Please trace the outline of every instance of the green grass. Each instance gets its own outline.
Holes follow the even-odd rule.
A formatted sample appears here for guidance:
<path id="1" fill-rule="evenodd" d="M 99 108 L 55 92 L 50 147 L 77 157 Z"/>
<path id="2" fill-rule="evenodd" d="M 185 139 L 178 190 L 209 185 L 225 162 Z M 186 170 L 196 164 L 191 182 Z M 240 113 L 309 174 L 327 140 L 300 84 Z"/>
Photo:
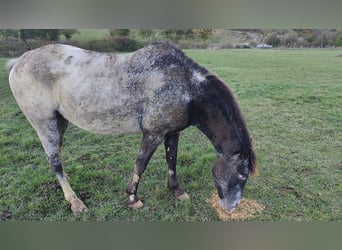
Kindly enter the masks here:
<path id="1" fill-rule="evenodd" d="M 202 65 L 221 76 L 234 91 L 253 137 L 259 164 L 259 176 L 249 178 L 243 197 L 256 200 L 267 208 L 251 220 L 262 221 L 281 221 L 342 220 L 342 63 L 341 50 L 189 50 L 185 52 Z M 152 159 L 141 181 L 139 193 L 146 206 L 139 210 L 131 210 L 126 207 L 126 198 L 125 189 L 131 173 L 142 135 L 113 136 L 101 136 L 88 133 L 71 125 L 67 131 L 63 154 L 65 170 L 69 174 L 72 187 L 82 197 L 89 208 L 89 212 L 79 217 L 74 217 L 68 207 L 55 177 L 45 159 L 44 153 L 37 136 L 18 108 L 10 92 L 4 67 L 5 59 L 0 60 L 0 220 L 65 220 L 69 221 L 82 220 L 141 221 L 145 220 L 172 221 L 209 221 L 218 220 L 216 213 L 206 201 L 214 191 L 211 169 L 215 156 L 214 149 L 206 138 L 196 128 L 189 128 L 182 133 L 179 149 L 179 160 L 178 164 L 179 180 L 191 196 L 191 202 L 180 202 L 173 199 L 166 186 L 167 168 L 164 159 L 163 147 L 159 147 Z"/>

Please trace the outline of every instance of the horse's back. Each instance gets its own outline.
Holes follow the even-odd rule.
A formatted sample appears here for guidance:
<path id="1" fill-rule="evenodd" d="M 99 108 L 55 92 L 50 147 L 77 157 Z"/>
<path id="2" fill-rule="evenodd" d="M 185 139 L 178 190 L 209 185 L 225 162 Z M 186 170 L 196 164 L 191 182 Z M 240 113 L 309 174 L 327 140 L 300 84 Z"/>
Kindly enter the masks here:
<path id="1" fill-rule="evenodd" d="M 150 47 L 146 50 L 142 49 L 136 52 L 122 55 L 93 52 L 66 45 L 48 45 L 28 52 L 18 59 L 10 73 L 10 82 L 13 93 L 19 105 L 23 110 L 26 116 L 37 116 L 37 112 L 42 116 L 52 115 L 53 112 L 58 111 L 68 120 L 80 127 L 95 133 L 111 133 L 115 134 L 137 132 L 146 129 L 154 129 L 165 130 L 165 124 L 173 126 L 173 130 L 186 125 L 186 110 L 191 97 L 184 78 L 176 66 L 167 67 L 166 71 L 160 64 L 157 69 L 154 65 L 161 63 L 157 62 L 159 52 Z M 45 107 L 45 112 L 38 111 L 41 107 Z"/>

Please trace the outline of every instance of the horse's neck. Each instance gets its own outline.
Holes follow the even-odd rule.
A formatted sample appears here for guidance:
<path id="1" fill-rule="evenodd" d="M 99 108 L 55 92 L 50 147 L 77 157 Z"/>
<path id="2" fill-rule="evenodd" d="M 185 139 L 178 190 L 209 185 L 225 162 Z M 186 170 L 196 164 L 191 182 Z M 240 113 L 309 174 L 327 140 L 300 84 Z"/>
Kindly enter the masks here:
<path id="1" fill-rule="evenodd" d="M 217 153 L 228 154 L 232 154 L 240 149 L 240 145 L 236 131 L 234 127 L 233 121 L 229 121 L 223 114 L 218 107 L 217 107 L 211 102 L 201 101 L 200 105 L 202 106 L 197 109 L 201 111 L 199 113 L 197 110 L 198 119 L 196 125 L 208 138 L 216 149 Z"/>

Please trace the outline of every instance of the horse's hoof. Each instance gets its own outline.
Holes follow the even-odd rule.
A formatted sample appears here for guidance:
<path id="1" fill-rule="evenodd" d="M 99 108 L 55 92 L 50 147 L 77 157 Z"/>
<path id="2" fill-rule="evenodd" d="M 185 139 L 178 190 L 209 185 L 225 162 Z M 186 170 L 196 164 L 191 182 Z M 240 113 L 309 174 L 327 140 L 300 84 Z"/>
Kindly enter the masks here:
<path id="1" fill-rule="evenodd" d="M 190 197 L 188 193 L 184 192 L 184 193 L 177 196 L 176 195 L 176 199 L 177 199 L 181 201 L 188 200 L 190 200 Z"/>
<path id="2" fill-rule="evenodd" d="M 71 205 L 71 209 L 74 214 L 74 215 L 78 215 L 84 212 L 87 212 L 88 210 L 86 206 L 84 204 L 80 199 L 76 199 L 72 201 Z"/>
<path id="3" fill-rule="evenodd" d="M 143 207 L 144 205 L 141 200 L 138 200 L 138 201 L 131 203 L 128 204 L 128 207 L 134 209 L 138 209 Z"/>
<path id="4" fill-rule="evenodd" d="M 189 194 L 184 191 L 181 187 L 177 187 L 177 188 L 173 190 L 173 194 L 175 198 L 182 201 L 187 200 L 191 199 L 190 198 Z"/>

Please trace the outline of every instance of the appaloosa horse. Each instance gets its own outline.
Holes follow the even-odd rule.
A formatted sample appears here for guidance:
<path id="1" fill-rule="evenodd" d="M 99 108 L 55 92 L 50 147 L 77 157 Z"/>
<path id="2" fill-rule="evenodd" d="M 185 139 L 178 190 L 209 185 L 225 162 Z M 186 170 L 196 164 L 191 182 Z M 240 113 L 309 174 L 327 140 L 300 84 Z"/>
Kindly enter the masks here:
<path id="1" fill-rule="evenodd" d="M 222 80 L 184 55 L 182 51 L 167 43 L 156 43 L 131 53 L 123 54 L 99 53 L 85 50 L 71 46 L 55 44 L 45 46 L 25 53 L 19 58 L 8 62 L 9 81 L 12 92 L 20 108 L 39 136 L 50 164 L 58 179 L 64 193 L 65 198 L 71 205 L 71 209 L 76 215 L 88 209 L 76 195 L 70 186 L 63 170 L 60 152 L 64 135 L 69 121 L 77 126 L 93 133 L 108 134 L 121 134 L 142 132 L 143 136 L 132 176 L 127 187 L 128 205 L 136 209 L 143 205 L 137 195 L 139 181 L 150 159 L 157 148 L 164 140 L 168 170 L 168 186 L 176 198 L 185 199 L 190 198 L 178 183 L 176 173 L 177 148 L 180 131 L 192 125 L 200 129 L 210 140 L 217 152 L 217 157 L 212 171 L 221 206 L 229 212 L 238 206 L 249 174 L 256 171 L 256 159 L 247 127 L 232 93 Z"/>

